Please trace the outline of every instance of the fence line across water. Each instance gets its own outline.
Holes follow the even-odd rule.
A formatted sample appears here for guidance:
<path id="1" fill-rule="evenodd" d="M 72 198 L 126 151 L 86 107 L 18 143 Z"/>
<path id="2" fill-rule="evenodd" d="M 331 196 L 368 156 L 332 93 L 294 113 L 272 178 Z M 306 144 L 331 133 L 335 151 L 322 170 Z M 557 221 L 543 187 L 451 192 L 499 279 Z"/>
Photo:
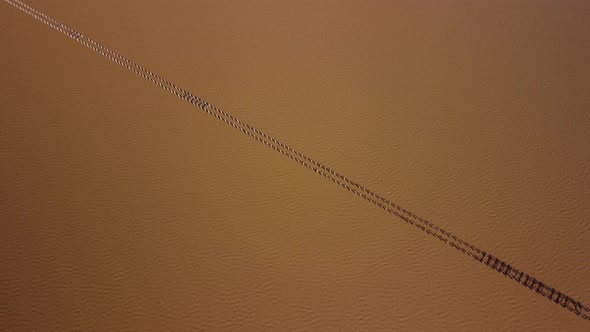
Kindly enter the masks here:
<path id="1" fill-rule="evenodd" d="M 586 320 L 590 320 L 590 308 L 578 301 L 516 268 L 504 261 L 474 246 L 427 220 L 422 218 L 369 189 L 272 137 L 226 112 L 221 110 L 198 97 L 159 76 L 147 69 L 44 14 L 19 0 L 4 0 L 8 3 L 47 25 L 63 33 L 105 57 L 122 66 L 209 114 L 267 146 L 373 204 L 413 226 L 447 244 L 488 267 L 521 284 Z"/>

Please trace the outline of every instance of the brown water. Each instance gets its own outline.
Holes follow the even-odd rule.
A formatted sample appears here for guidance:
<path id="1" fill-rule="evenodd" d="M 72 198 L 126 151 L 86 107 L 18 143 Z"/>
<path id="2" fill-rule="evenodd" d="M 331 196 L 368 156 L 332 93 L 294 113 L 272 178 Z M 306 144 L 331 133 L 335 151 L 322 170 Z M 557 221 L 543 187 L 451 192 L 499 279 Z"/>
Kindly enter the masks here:
<path id="1" fill-rule="evenodd" d="M 428 236 L 124 69 L 5 3 L 0 2 L 0 67 L 1 117 L 0 330 L 408 330 L 589 330 L 588 322 Z M 149 2 L 91 1 L 77 2 L 29 0 L 29 4 L 255 126 L 586 304 L 590 301 L 590 226 L 590 153 L 586 144 L 590 137 L 590 80 L 589 1 L 394 1 L 205 1 Z"/>

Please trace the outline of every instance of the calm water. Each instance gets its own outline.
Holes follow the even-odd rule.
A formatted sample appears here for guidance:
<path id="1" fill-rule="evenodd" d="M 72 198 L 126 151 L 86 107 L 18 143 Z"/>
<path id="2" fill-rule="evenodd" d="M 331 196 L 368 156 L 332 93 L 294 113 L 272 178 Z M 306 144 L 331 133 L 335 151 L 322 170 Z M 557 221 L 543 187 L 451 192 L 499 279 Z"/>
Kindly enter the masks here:
<path id="1" fill-rule="evenodd" d="M 336 330 L 588 330 L 588 322 L 437 241 L 95 53 L 1 1 L 0 132 L 0 219 L 0 329 L 13 330 Z M 590 125 L 589 2 L 583 1 L 206 1 L 147 2 L 93 1 L 79 2 L 28 0 L 31 5 L 370 188 L 581 301 L 590 303 L 589 227 L 590 205 Z"/>

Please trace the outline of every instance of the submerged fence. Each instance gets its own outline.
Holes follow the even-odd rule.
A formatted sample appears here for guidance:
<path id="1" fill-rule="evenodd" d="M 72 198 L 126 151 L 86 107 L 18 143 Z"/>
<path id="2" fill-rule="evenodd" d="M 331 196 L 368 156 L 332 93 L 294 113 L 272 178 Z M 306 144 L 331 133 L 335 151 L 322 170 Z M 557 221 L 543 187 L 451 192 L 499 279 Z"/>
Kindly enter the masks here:
<path id="1" fill-rule="evenodd" d="M 134 62 L 40 12 L 24 3 L 18 0 L 4 0 L 8 3 L 49 26 L 63 33 L 107 58 L 155 84 L 159 87 L 182 99 L 267 146 L 373 204 L 413 226 L 443 242 L 496 271 L 565 308 L 583 319 L 590 320 L 590 308 L 580 302 L 531 276 L 500 259 L 478 248 L 393 202 L 296 150 L 201 99 Z"/>

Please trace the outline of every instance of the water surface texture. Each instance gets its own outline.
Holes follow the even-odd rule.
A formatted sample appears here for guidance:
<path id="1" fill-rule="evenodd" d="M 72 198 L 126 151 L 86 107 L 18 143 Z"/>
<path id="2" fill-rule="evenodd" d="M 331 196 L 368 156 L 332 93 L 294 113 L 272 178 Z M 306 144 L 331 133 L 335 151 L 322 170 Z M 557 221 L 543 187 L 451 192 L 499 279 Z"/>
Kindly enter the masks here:
<path id="1" fill-rule="evenodd" d="M 0 121 L 0 330 L 167 330 L 244 331 L 311 330 L 429 331 L 452 330 L 588 330 L 590 323 L 337 186 L 7 4 L 0 1 L 0 94 L 2 101 Z M 590 93 L 590 2 L 580 1 L 201 1 L 149 2 L 28 0 L 28 4 L 157 73 L 232 114 L 582 302 L 590 303 L 590 149 Z"/>

